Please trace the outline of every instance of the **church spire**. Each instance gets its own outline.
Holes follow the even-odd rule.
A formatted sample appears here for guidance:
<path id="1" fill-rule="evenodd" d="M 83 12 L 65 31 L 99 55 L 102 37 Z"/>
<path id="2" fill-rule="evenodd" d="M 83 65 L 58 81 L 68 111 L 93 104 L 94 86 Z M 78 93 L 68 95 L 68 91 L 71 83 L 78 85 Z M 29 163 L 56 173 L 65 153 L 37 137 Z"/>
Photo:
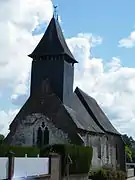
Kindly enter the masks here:
<path id="1" fill-rule="evenodd" d="M 55 5 L 54 9 L 54 13 L 52 18 L 47 28 L 47 29 L 39 43 L 32 53 L 28 56 L 33 59 L 32 63 L 31 80 L 31 86 L 30 95 L 33 96 L 37 96 L 38 93 L 42 98 L 46 94 L 50 95 L 50 91 L 48 88 L 47 81 L 44 85 L 44 80 L 48 79 L 49 81 L 50 87 L 52 91 L 61 101 L 63 103 L 69 106 L 70 106 L 72 97 L 73 90 L 74 72 L 74 64 L 77 63 L 77 62 L 71 52 L 67 45 L 60 26 L 58 21 L 56 7 Z M 42 90 L 39 88 L 43 87 Z"/>
<path id="2" fill-rule="evenodd" d="M 58 20 L 57 7 L 59 7 L 54 5 L 53 7 L 54 7 L 53 17 L 57 20 Z"/>
<path id="3" fill-rule="evenodd" d="M 37 60 L 41 58 L 45 59 L 46 56 L 55 56 L 64 55 L 66 61 L 73 64 L 77 62 L 71 52 L 66 43 L 65 39 L 63 35 L 62 30 L 59 24 L 58 19 L 57 11 L 56 10 L 57 6 L 54 6 L 54 13 L 52 18 L 46 30 L 46 31 L 43 36 L 39 43 L 32 53 L 29 55 L 28 56 L 32 58 Z"/>

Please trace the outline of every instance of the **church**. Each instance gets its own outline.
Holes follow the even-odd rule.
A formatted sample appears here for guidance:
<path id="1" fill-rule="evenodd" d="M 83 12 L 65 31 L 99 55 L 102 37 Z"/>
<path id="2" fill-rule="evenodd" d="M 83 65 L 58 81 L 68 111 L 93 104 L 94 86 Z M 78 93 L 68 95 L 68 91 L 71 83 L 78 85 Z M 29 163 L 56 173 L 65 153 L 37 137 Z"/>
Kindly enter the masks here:
<path id="1" fill-rule="evenodd" d="M 92 168 L 98 168 L 106 165 L 109 166 L 118 167 L 122 170 L 125 170 L 125 147 L 120 133 L 115 129 L 111 123 L 94 98 L 91 97 L 78 87 L 73 92 L 74 72 L 74 67 L 77 62 L 67 45 L 57 17 L 53 16 L 41 40 L 32 53 L 28 55 L 32 60 L 31 74 L 30 95 L 26 102 L 13 120 L 9 127 L 10 132 L 5 139 L 6 144 L 20 146 L 37 146 L 40 144 L 65 144 L 70 143 L 85 146 L 92 146 L 93 148 Z M 42 141 L 40 141 L 39 136 L 44 131 L 44 137 Z"/>

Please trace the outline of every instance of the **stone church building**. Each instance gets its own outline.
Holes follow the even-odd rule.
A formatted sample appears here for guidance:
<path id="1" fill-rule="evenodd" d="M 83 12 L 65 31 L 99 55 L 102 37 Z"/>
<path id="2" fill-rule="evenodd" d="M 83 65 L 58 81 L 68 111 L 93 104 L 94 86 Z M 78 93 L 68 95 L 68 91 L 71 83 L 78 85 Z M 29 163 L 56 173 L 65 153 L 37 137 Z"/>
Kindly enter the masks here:
<path id="1" fill-rule="evenodd" d="M 32 60 L 30 95 L 28 99 L 10 125 L 9 129 L 10 131 L 5 140 L 5 142 L 11 145 L 24 146 L 34 146 L 38 145 L 38 137 L 44 130 L 44 144 L 53 144 L 60 143 L 64 144 L 69 143 L 85 146 L 93 146 L 93 152 L 92 167 L 97 168 L 108 164 L 114 167 L 119 167 L 124 170 L 125 168 L 125 150 L 123 141 L 121 135 L 113 126 L 94 98 L 91 97 L 78 87 L 77 86 L 73 93 L 74 69 L 74 65 L 78 63 L 72 54 L 67 45 L 57 18 L 53 16 L 49 24 L 45 33 L 37 46 L 29 56 Z"/>

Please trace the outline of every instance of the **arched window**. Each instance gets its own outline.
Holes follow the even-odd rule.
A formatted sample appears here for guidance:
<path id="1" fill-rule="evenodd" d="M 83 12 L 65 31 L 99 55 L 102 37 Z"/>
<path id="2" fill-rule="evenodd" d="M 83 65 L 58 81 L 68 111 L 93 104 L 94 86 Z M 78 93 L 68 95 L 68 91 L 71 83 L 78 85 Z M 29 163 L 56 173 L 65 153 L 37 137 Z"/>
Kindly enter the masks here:
<path id="1" fill-rule="evenodd" d="M 98 158 L 101 158 L 101 139 L 99 137 L 98 142 Z"/>
<path id="2" fill-rule="evenodd" d="M 44 145 L 48 145 L 49 143 L 49 131 L 47 127 L 45 127 L 44 134 Z"/>
<path id="3" fill-rule="evenodd" d="M 37 133 L 37 146 L 40 147 L 42 146 L 43 138 L 42 131 L 41 127 L 39 127 Z"/>
<path id="4" fill-rule="evenodd" d="M 106 141 L 106 158 L 109 159 L 109 141 L 107 136 Z"/>
<path id="5" fill-rule="evenodd" d="M 116 159 L 118 162 L 118 147 L 117 143 L 115 147 L 116 149 Z"/>
<path id="6" fill-rule="evenodd" d="M 49 143 L 49 132 L 48 127 L 46 127 L 44 122 L 42 122 L 41 127 L 38 128 L 37 135 L 37 145 L 38 147 L 42 147 L 44 145 L 48 145 Z"/>

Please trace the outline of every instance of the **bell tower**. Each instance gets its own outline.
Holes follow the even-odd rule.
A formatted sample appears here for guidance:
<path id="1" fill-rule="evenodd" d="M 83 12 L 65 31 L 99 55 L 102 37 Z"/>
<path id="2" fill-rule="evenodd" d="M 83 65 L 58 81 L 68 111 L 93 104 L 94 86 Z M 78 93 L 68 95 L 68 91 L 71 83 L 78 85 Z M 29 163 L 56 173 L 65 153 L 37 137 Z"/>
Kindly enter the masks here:
<path id="1" fill-rule="evenodd" d="M 53 15 L 53 16 L 42 38 L 39 43 L 35 49 L 29 56 L 33 59 L 32 61 L 31 82 L 30 92 L 30 96 L 35 96 L 42 83 L 45 79 L 49 79 L 50 84 L 54 92 L 60 99 L 64 104 L 70 106 L 70 102 L 73 91 L 74 71 L 74 64 L 77 63 L 77 62 L 73 56 L 67 45 L 57 18 Z"/>

